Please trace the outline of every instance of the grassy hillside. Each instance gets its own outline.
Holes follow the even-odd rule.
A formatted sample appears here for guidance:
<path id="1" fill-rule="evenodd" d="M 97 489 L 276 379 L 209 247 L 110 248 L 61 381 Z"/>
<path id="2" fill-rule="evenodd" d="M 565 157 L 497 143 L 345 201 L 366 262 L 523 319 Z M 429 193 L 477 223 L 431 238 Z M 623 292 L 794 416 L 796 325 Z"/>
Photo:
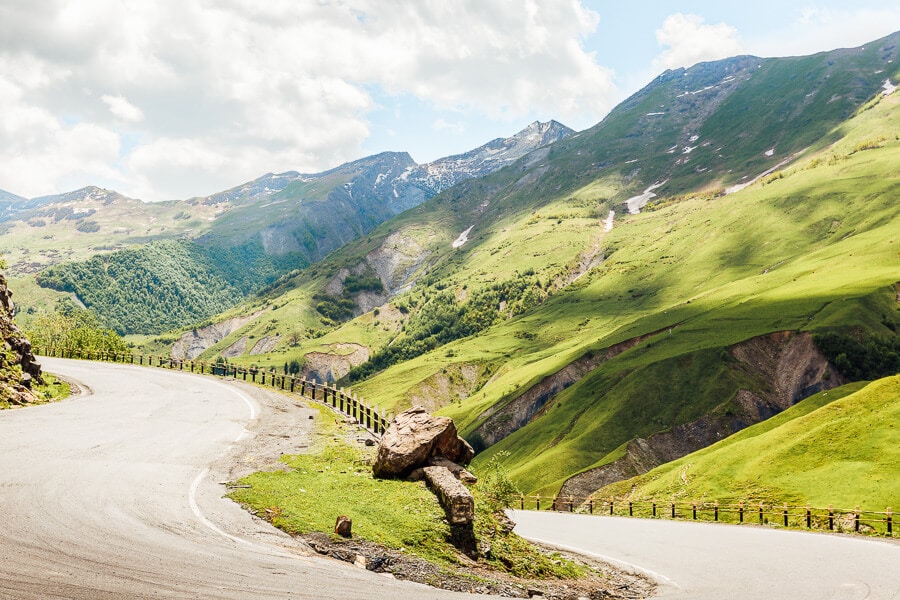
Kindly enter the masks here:
<path id="1" fill-rule="evenodd" d="M 575 325 L 590 316 L 597 349 L 647 332 L 666 331 L 610 361 L 555 398 L 543 415 L 484 453 L 482 461 L 500 451 L 510 452 L 509 464 L 525 490 L 558 488 L 567 475 L 612 461 L 628 439 L 664 430 L 726 403 L 738 389 L 749 384 L 740 373 L 731 373 L 723 348 L 754 336 L 778 330 L 818 330 L 838 328 L 867 335 L 894 336 L 899 317 L 895 297 L 898 260 L 896 235 L 900 222 L 894 201 L 900 182 L 892 166 L 900 157 L 897 99 L 892 97 L 864 114 L 844 131 L 850 136 L 820 157 L 812 158 L 775 181 L 723 198 L 689 200 L 628 219 L 609 234 L 617 249 L 583 288 L 551 300 L 543 311 L 508 325 L 506 336 L 517 330 L 537 331 L 546 326 L 550 305 L 554 328 L 565 341 L 552 356 L 571 354 L 569 340 L 587 337 Z M 495 383 L 512 391 L 559 368 L 566 359 L 533 361 L 528 369 L 514 369 Z M 880 136 L 892 134 L 882 147 L 853 153 L 860 144 L 856 136 Z M 472 410 L 465 404 L 444 410 L 473 429 Z M 475 396 L 473 406 L 493 405 L 497 400 Z M 529 355 L 518 355 L 509 362 L 528 364 Z"/>
<path id="2" fill-rule="evenodd" d="M 900 375 L 865 384 L 857 383 L 810 397 L 784 412 L 712 446 L 657 468 L 641 476 L 611 485 L 599 491 L 603 496 L 632 499 L 670 499 L 769 502 L 786 502 L 790 504 L 852 507 L 864 500 L 871 507 L 896 506 L 900 496 L 900 486 L 896 477 L 900 454 Z"/>
<path id="3" fill-rule="evenodd" d="M 238 356 L 233 361 L 278 366 L 289 360 L 347 354 L 349 343 L 364 346 L 373 359 L 353 387 L 368 400 L 396 411 L 418 402 L 451 416 L 474 442 L 489 422 L 509 416 L 506 409 L 553 378 L 568 372 L 570 387 L 549 390 L 524 425 L 480 454 L 475 465 L 499 455 L 524 492 L 553 493 L 572 475 L 615 461 L 632 439 L 666 431 L 708 414 L 728 416 L 737 410 L 739 389 L 763 395 L 772 389 L 770 378 L 734 359 L 733 345 L 776 331 L 835 332 L 860 338 L 894 338 L 900 324 L 896 296 L 900 216 L 895 208 L 900 179 L 900 96 L 877 95 L 885 76 L 897 76 L 892 39 L 855 50 L 771 62 L 747 57 L 666 74 L 611 114 L 602 124 L 537 152 L 488 177 L 464 183 L 403 214 L 273 290 L 264 313 L 207 351 L 209 358 L 243 338 L 272 340 L 274 351 Z M 314 307 L 346 273 L 379 269 L 387 288 L 400 292 L 392 301 L 341 325 L 323 318 Z M 666 181 L 641 214 L 627 214 L 622 203 L 654 182 Z M 723 196 L 724 186 L 752 181 L 770 171 L 744 190 Z"/>
<path id="4" fill-rule="evenodd" d="M 608 234 L 595 216 L 591 220 L 566 198 L 529 213 L 499 221 L 480 244 L 454 256 L 457 279 L 441 279 L 441 284 L 459 292 L 492 275 L 498 280 L 516 270 L 538 267 L 540 274 L 565 265 L 549 263 L 544 256 L 565 256 L 559 248 L 590 248 L 592 233 L 608 253 L 604 263 L 530 312 L 502 322 L 474 338 L 460 340 L 393 367 L 357 386 L 365 397 L 382 405 L 402 407 L 419 390 L 437 387 L 436 378 L 448 384 L 469 364 L 490 372 L 489 381 L 474 381 L 471 396 L 445 399 L 443 413 L 454 417 L 467 433 L 474 430 L 486 409 L 509 401 L 585 353 L 650 332 L 665 331 L 613 359 L 556 397 L 537 419 L 484 453 L 479 462 L 505 450 L 512 473 L 526 491 L 557 489 L 568 475 L 613 460 L 628 439 L 652 434 L 726 405 L 739 388 L 764 386 L 722 359 L 725 347 L 771 331 L 840 329 L 881 336 L 893 336 L 898 320 L 893 283 L 897 282 L 896 232 L 900 230 L 894 199 L 900 183 L 892 166 L 900 159 L 898 98 L 892 96 L 867 109 L 832 135 L 842 140 L 822 152 L 739 193 L 724 197 L 699 196 L 664 202 L 643 214 L 619 218 Z"/>

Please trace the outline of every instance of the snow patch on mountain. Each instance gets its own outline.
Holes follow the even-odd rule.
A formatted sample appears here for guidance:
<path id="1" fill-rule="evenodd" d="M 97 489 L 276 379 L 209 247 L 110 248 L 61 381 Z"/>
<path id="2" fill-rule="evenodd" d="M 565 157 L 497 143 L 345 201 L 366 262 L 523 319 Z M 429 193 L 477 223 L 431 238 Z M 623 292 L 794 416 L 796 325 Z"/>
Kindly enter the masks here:
<path id="1" fill-rule="evenodd" d="M 473 229 L 474 225 L 473 225 L 461 233 L 457 239 L 452 243 L 452 248 L 456 249 L 462 247 L 468 240 L 468 235 L 471 231 Z"/>
<path id="2" fill-rule="evenodd" d="M 669 180 L 663 180 L 665 181 L 655 183 L 647 188 L 642 194 L 628 199 L 625 203 L 630 214 L 639 214 L 641 209 L 653 198 L 657 195 L 652 191 L 664 185 Z"/>

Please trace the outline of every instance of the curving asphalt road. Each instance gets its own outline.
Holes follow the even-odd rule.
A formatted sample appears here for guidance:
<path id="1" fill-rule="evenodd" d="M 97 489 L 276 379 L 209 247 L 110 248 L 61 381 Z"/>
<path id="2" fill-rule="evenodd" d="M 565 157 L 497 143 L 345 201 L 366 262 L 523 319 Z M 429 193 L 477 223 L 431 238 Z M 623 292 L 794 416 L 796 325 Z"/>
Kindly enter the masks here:
<path id="1" fill-rule="evenodd" d="M 469 597 L 389 578 L 334 561 L 306 556 L 290 539 L 221 497 L 226 490 L 218 482 L 219 472 L 208 470 L 242 439 L 253 435 L 254 423 L 268 411 L 285 410 L 259 400 L 266 393 L 255 388 L 177 372 L 111 364 L 43 359 L 45 369 L 85 383 L 90 393 L 53 404 L 0 412 L 0 599 L 63 598 L 69 599 L 178 598 L 440 599 Z"/>
<path id="2" fill-rule="evenodd" d="M 659 583 L 657 598 L 695 600 L 900 600 L 900 545 L 894 541 L 771 529 L 759 527 L 528 511 L 509 511 L 517 524 L 515 531 L 524 537 L 598 557 L 628 569 L 648 575 Z"/>
<path id="3" fill-rule="evenodd" d="M 308 442 L 308 414 L 295 414 L 287 430 L 273 430 L 265 419 L 285 421 L 285 413 L 305 410 L 273 393 L 254 387 L 169 371 L 111 364 L 44 359 L 45 369 L 85 383 L 88 392 L 59 403 L 0 412 L 0 598 L 130 599 L 147 598 L 445 599 L 470 597 L 394 580 L 341 563 L 310 556 L 291 539 L 221 497 L 226 490 L 219 482 L 260 466 L 254 456 L 242 454 L 249 438 L 271 436 L 288 451 L 296 452 Z M 866 539 L 722 525 L 515 511 L 516 531 L 526 537 L 589 554 L 653 577 L 660 583 L 658 598 L 703 600 L 734 599 L 900 600 L 900 544 Z"/>

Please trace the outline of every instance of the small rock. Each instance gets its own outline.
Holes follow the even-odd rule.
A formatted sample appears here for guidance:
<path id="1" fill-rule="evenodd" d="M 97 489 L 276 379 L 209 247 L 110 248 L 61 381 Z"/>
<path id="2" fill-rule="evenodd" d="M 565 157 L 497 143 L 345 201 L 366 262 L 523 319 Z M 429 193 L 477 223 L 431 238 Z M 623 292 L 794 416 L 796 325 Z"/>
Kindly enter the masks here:
<path id="1" fill-rule="evenodd" d="M 349 517 L 342 515 L 337 518 L 335 528 L 335 533 L 340 536 L 346 538 L 351 538 L 352 521 Z"/>
<path id="2" fill-rule="evenodd" d="M 353 563 L 355 567 L 366 569 L 367 567 L 366 557 L 362 555 L 357 554 L 355 559 Z"/>

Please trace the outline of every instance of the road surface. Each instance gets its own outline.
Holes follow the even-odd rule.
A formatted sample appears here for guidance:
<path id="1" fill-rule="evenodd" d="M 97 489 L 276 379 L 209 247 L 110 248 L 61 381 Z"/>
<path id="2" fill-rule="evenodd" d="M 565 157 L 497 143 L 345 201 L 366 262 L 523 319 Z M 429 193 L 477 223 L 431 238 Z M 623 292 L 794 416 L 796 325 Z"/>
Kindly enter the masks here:
<path id="1" fill-rule="evenodd" d="M 656 597 L 662 599 L 719 600 L 900 600 L 900 544 L 892 541 L 745 526 L 528 511 L 511 511 L 513 520 L 517 522 L 515 531 L 524 537 L 602 558 L 612 563 L 651 576 L 660 584 Z"/>
<path id="2" fill-rule="evenodd" d="M 256 519 L 222 496 L 226 490 L 218 481 L 228 470 L 220 464 L 268 413 L 304 409 L 273 405 L 273 393 L 246 385 L 228 384 L 206 377 L 132 366 L 44 358 L 45 369 L 85 383 L 90 392 L 57 403 L 0 412 L 0 598 L 23 599 L 223 598 L 232 599 L 302 598 L 366 599 L 431 598 L 438 599 L 471 597 L 392 579 L 335 561 L 302 555 L 302 550 L 290 538 Z M 279 437 L 288 445 L 302 443 L 303 431 Z M 242 457 L 251 466 L 254 457 Z"/>

